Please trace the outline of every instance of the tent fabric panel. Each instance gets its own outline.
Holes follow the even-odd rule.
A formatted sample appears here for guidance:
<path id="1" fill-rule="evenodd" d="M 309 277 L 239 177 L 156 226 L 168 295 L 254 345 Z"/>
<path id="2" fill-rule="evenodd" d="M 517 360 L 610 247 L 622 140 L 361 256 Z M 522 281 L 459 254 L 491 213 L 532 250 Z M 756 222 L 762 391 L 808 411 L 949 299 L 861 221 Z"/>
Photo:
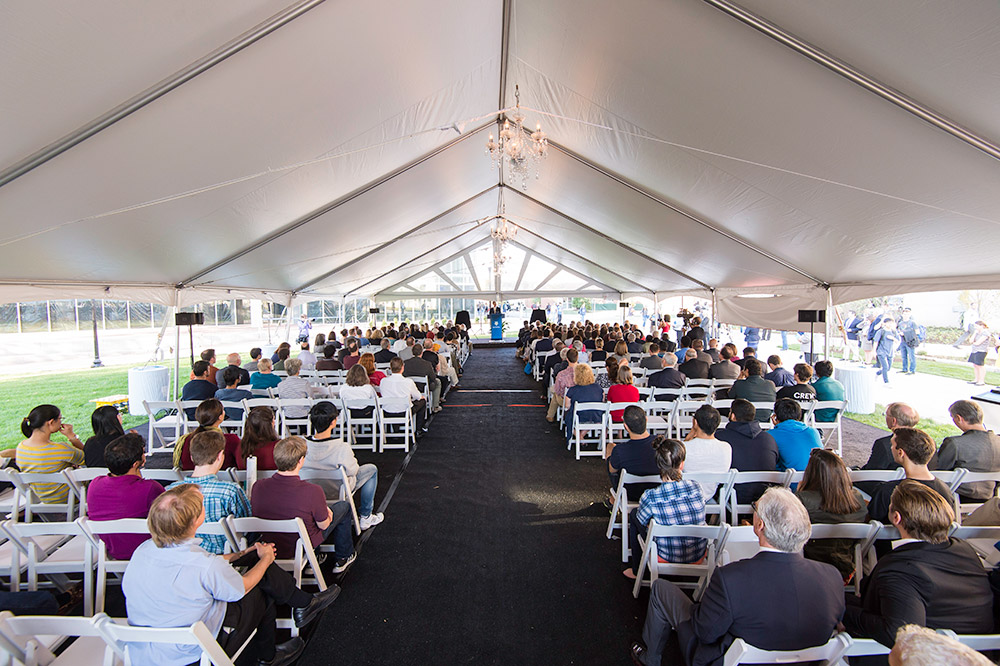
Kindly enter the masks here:
<path id="1" fill-rule="evenodd" d="M 115 0 L 90 0 L 80 3 L 12 2 L 0 4 L 0 60 L 6 65 L 0 69 L 0 114 L 6 121 L 0 124 L 0 170 L 49 144 L 192 63 L 291 4 L 291 0 L 248 0 L 238 3 L 206 3 L 195 0 L 179 0 L 166 3 L 138 3 Z"/>
<path id="2" fill-rule="evenodd" d="M 823 288 L 802 286 L 798 288 L 775 289 L 769 294 L 765 290 L 723 289 L 716 290 L 716 309 L 715 318 L 722 323 L 790 331 L 809 331 L 808 324 L 802 325 L 798 320 L 799 309 L 825 310 L 827 305 L 827 290 Z"/>
<path id="3" fill-rule="evenodd" d="M 397 21 L 386 24 L 378 6 L 327 3 L 292 22 L 148 106 L 1 189 L 0 206 L 4 211 L 0 241 L 18 238 L 26 223 L 42 235 L 4 246 L 31 260 L 6 262 L 4 278 L 116 280 L 126 276 L 135 281 L 173 283 L 185 279 L 294 220 L 439 147 L 456 136 L 455 132 L 432 129 L 494 109 L 498 76 L 499 16 L 480 17 L 480 9 L 457 1 L 440 5 L 449 20 L 416 6 L 399 7 Z M 66 222 L 288 164 L 371 146 L 379 147 L 342 158 L 264 176 L 175 201 L 114 216 L 56 227 Z M 116 253 L 83 252 L 70 272 L 63 262 L 38 262 L 43 247 L 94 248 L 107 244 Z M 494 22 L 496 37 L 481 37 L 464 28 L 472 22 L 486 28 Z M 403 67 L 395 63 L 400 52 L 412 54 Z M 395 140 L 431 127 L 430 133 L 399 141 Z M 449 43 L 449 52 L 429 46 Z"/>

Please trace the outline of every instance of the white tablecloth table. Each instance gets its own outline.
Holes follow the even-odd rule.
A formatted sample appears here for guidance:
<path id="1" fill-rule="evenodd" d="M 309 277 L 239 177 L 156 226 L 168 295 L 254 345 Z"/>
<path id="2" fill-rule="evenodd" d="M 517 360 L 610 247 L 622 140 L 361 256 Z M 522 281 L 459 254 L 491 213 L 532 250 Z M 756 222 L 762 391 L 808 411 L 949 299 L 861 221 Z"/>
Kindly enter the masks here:
<path id="1" fill-rule="evenodd" d="M 875 402 L 873 392 L 873 386 L 876 378 L 874 369 L 869 367 L 841 365 L 835 368 L 834 377 L 845 387 L 846 411 L 861 414 L 870 414 L 875 412 Z"/>

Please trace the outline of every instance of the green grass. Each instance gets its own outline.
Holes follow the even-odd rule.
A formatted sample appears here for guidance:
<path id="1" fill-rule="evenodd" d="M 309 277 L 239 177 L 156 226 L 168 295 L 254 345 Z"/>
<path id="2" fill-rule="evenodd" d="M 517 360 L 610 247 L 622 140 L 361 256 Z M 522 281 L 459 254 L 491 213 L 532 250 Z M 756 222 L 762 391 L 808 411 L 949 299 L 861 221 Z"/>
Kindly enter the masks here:
<path id="1" fill-rule="evenodd" d="M 952 424 L 942 424 L 930 419 L 922 418 L 915 427 L 930 435 L 939 446 L 944 438 L 961 434 L 960 430 Z M 887 431 L 884 415 L 886 405 L 877 405 L 874 414 L 861 414 L 845 412 L 844 416 L 853 420 Z"/>
<path id="2" fill-rule="evenodd" d="M 924 358 L 917 356 L 916 365 L 916 371 L 920 373 L 972 382 L 974 376 L 971 364 L 956 364 Z M 987 384 L 1000 385 L 1000 370 L 994 369 L 987 369 L 985 380 Z M 900 362 L 893 362 L 893 368 L 898 369 L 902 367 Z"/>

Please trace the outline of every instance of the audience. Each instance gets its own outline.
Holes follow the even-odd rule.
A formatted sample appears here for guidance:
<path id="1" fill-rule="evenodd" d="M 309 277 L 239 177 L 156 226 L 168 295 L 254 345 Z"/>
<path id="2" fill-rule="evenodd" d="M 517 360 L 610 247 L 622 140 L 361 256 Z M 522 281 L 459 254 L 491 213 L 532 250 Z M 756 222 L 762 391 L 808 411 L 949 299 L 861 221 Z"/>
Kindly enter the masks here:
<path id="1" fill-rule="evenodd" d="M 833 378 L 834 369 L 832 361 L 822 359 L 815 364 L 816 379 L 812 386 L 815 391 L 815 400 L 820 401 L 842 401 L 846 400 L 844 387 L 840 382 Z M 814 416 L 817 422 L 834 422 L 837 416 L 837 409 L 825 408 L 815 410 Z"/>
<path id="2" fill-rule="evenodd" d="M 215 382 L 214 372 L 210 374 L 213 379 L 209 379 L 210 375 L 209 370 L 210 366 L 208 362 L 203 359 L 194 363 L 192 367 L 192 379 L 188 382 L 182 388 L 181 400 L 186 401 L 205 400 L 214 397 L 218 387 Z M 187 410 L 188 418 L 192 418 L 193 412 L 192 408 Z"/>
<path id="3" fill-rule="evenodd" d="M 205 379 L 214 385 L 217 383 L 217 374 L 218 368 L 214 366 L 216 359 L 215 349 L 207 349 L 200 353 L 200 359 L 206 363 L 207 369 L 207 373 Z M 189 379 L 194 381 L 198 376 L 197 371 L 193 368 Z M 219 388 L 216 384 L 215 389 Z"/>
<path id="4" fill-rule="evenodd" d="M 552 387 L 549 404 L 546 418 L 550 423 L 555 421 L 559 407 L 565 407 L 564 401 L 567 389 L 575 385 L 575 369 L 577 366 L 578 354 L 575 349 L 567 349 L 565 355 L 567 363 L 567 367 L 557 373 Z M 603 401 L 603 393 L 598 401 Z"/>
<path id="5" fill-rule="evenodd" d="M 801 481 L 798 485 L 796 495 L 808 511 L 811 524 L 866 523 L 866 509 L 862 493 L 852 486 L 849 471 L 836 453 L 820 449 L 812 449 Z M 846 582 L 850 581 L 855 573 L 854 542 L 848 539 L 809 540 L 805 546 L 804 553 L 807 558 L 833 565 L 838 569 Z"/>
<path id="6" fill-rule="evenodd" d="M 374 354 L 370 353 L 365 353 L 360 356 L 358 364 L 364 368 L 368 376 L 369 383 L 374 387 L 378 387 L 382 380 L 387 376 L 381 371 L 376 369 L 376 363 Z"/>
<path id="7" fill-rule="evenodd" d="M 340 587 L 333 586 L 312 596 L 296 587 L 292 576 L 274 564 L 275 552 L 273 544 L 259 542 L 241 552 L 223 556 L 208 552 L 197 545 L 196 532 L 206 519 L 202 496 L 197 487 L 187 484 L 159 495 L 150 508 L 148 522 L 152 539 L 138 547 L 129 562 L 122 583 L 130 625 L 151 627 L 185 627 L 201 620 L 227 654 L 233 656 L 246 645 L 242 657 L 260 665 L 283 666 L 293 663 L 305 647 L 300 636 L 276 645 L 275 604 L 291 605 L 296 626 L 305 627 L 336 599 Z M 158 643 L 130 643 L 129 652 L 133 664 L 183 665 L 199 662 L 202 650 L 196 645 L 174 645 Z M 242 576 L 235 567 L 247 569 Z"/>
<path id="8" fill-rule="evenodd" d="M 741 370 L 739 366 L 732 362 L 732 352 L 729 346 L 725 346 L 718 352 L 720 356 L 720 360 L 712 365 L 709 369 L 709 378 L 713 379 L 728 380 L 735 380 L 740 376 Z"/>
<path id="9" fill-rule="evenodd" d="M 774 471 L 778 469 L 779 452 L 776 442 L 769 432 L 761 428 L 760 423 L 756 421 L 756 410 L 750 402 L 742 399 L 734 399 L 729 410 L 729 420 L 725 427 L 716 431 L 714 435 L 716 439 L 727 443 L 731 446 L 732 467 L 740 471 Z M 766 488 L 765 484 L 736 484 L 737 501 L 741 504 L 748 504 L 760 497 Z"/>
<path id="10" fill-rule="evenodd" d="M 678 525 L 705 525 L 705 503 L 702 488 L 697 482 L 683 479 L 686 446 L 678 440 L 659 437 L 653 443 L 656 461 L 663 484 L 643 492 L 638 507 L 632 511 L 629 517 L 630 526 L 629 537 L 631 552 L 630 560 L 631 566 L 622 573 L 628 578 L 635 579 L 642 552 L 638 538 L 646 536 L 651 520 L 663 526 Z M 704 558 L 707 544 L 705 539 L 686 537 L 657 537 L 656 548 L 659 558 L 671 563 L 694 563 Z"/>
<path id="11" fill-rule="evenodd" d="M 633 403 L 640 401 L 640 395 L 638 390 L 634 385 L 634 380 L 632 370 L 628 365 L 619 368 L 612 384 L 608 389 L 607 394 L 607 401 L 610 403 Z M 613 422 L 618 423 L 622 422 L 623 409 L 611 410 L 611 417 Z"/>
<path id="12" fill-rule="evenodd" d="M 721 416 L 715 408 L 706 404 L 698 408 L 693 416 L 692 427 L 685 438 L 686 454 L 686 469 L 687 473 L 726 473 L 731 469 L 732 451 L 730 444 L 716 439 L 714 435 L 721 421 Z M 714 496 L 718 486 L 712 485 L 703 488 L 706 501 Z"/>
<path id="13" fill-rule="evenodd" d="M 678 370 L 690 379 L 708 379 L 710 364 L 707 362 L 698 358 L 698 352 L 693 348 L 688 348 L 685 353 L 686 360 L 678 366 Z"/>
<path id="14" fill-rule="evenodd" d="M 317 360 L 315 366 L 316 371 L 331 371 L 344 369 L 342 363 L 334 357 L 338 348 L 331 344 L 327 344 L 322 351 L 323 358 Z"/>
<path id="15" fill-rule="evenodd" d="M 246 517 L 251 515 L 250 505 L 242 488 L 234 483 L 220 480 L 217 475 L 224 465 L 226 443 L 221 433 L 217 431 L 209 430 L 195 433 L 190 442 L 190 455 L 194 465 L 193 473 L 184 479 L 168 486 L 168 490 L 183 484 L 194 484 L 198 485 L 204 498 L 205 520 L 209 522 L 216 522 L 229 515 L 236 517 Z M 206 534 L 201 537 L 202 548 L 216 554 L 221 554 L 225 551 L 226 541 L 225 536 Z"/>
<path id="16" fill-rule="evenodd" d="M 776 390 L 774 384 L 763 377 L 761 372 L 762 368 L 760 362 L 755 358 L 746 358 L 740 376 L 728 390 L 728 398 L 733 399 L 740 398 L 753 403 L 774 403 L 776 398 Z M 770 410 L 758 408 L 756 414 L 756 419 L 760 422 L 767 422 L 771 414 Z"/>
<path id="17" fill-rule="evenodd" d="M 285 364 L 287 375 L 277 386 L 274 391 L 275 396 L 282 400 L 293 399 L 303 399 L 312 398 L 312 387 L 309 381 L 299 376 L 301 363 L 297 358 L 287 360 Z M 308 407 L 291 405 L 283 408 L 285 418 L 296 419 L 304 418 L 308 413 Z"/>
<path id="18" fill-rule="evenodd" d="M 300 351 L 297 358 L 302 364 L 302 369 L 310 370 L 314 370 L 317 360 L 316 356 L 310 349 L 309 341 L 302 341 L 300 344 Z"/>
<path id="19" fill-rule="evenodd" d="M 104 456 L 106 446 L 112 441 L 125 434 L 120 413 L 117 407 L 109 405 L 104 405 L 96 409 L 92 414 L 91 421 L 94 435 L 86 440 L 84 447 L 84 464 L 88 467 L 106 467 Z"/>
<path id="20" fill-rule="evenodd" d="M 244 431 L 236 457 L 236 467 L 242 470 L 246 469 L 248 459 L 252 457 L 256 458 L 258 470 L 276 470 L 273 454 L 273 449 L 279 438 L 275 427 L 276 415 L 272 408 L 262 405 L 253 408 L 248 412 L 244 427 Z"/>
<path id="21" fill-rule="evenodd" d="M 892 433 L 875 440 L 868 461 L 860 469 L 865 470 L 889 470 L 898 469 L 900 466 L 893 456 L 891 449 Z M 915 427 L 921 418 L 915 409 L 903 403 L 896 402 L 889 404 L 886 408 L 884 417 L 886 425 L 891 432 L 899 427 Z M 862 487 L 864 491 L 871 493 Z"/>
<path id="22" fill-rule="evenodd" d="M 335 574 L 344 572 L 356 558 L 351 532 L 351 512 L 347 510 L 337 517 L 327 503 L 322 488 L 301 479 L 299 473 L 303 466 L 308 448 L 304 438 L 294 436 L 278 441 L 274 455 L 278 473 L 270 477 L 258 480 L 253 486 L 251 504 L 254 516 L 271 520 L 284 520 L 300 518 L 304 524 L 313 548 L 317 548 L 332 536 L 335 549 L 335 562 L 332 570 Z M 273 541 L 278 559 L 289 559 L 294 557 L 298 536 L 288 533 L 264 534 Z"/>
<path id="23" fill-rule="evenodd" d="M 843 619 L 846 630 L 854 637 L 874 639 L 886 646 L 891 646 L 898 630 L 906 624 L 915 624 L 933 629 L 946 628 L 961 634 L 986 634 L 994 631 L 993 596 L 986 572 L 975 550 L 964 541 L 946 536 L 955 516 L 949 503 L 936 492 L 914 480 L 905 480 L 896 487 L 891 496 L 888 519 L 899 531 L 901 538 L 894 549 L 881 557 L 866 581 L 860 601 L 852 595 Z"/>
<path id="24" fill-rule="evenodd" d="M 442 384 L 436 374 L 434 365 L 422 358 L 423 350 L 422 344 L 415 341 L 411 348 L 411 357 L 404 359 L 404 366 L 403 375 L 407 377 L 424 377 L 431 396 L 431 413 L 437 413 L 441 411 Z"/>
<path id="25" fill-rule="evenodd" d="M 146 518 L 153 501 L 164 492 L 163 486 L 156 481 L 142 478 L 141 470 L 145 463 L 145 442 L 136 432 L 121 436 L 109 443 L 103 455 L 108 469 L 108 475 L 95 478 L 87 487 L 87 518 L 96 521 L 116 520 L 126 518 Z M 138 546 L 150 537 L 142 534 L 100 534 L 101 539 L 105 544 L 109 558 L 128 561 Z"/>
<path id="26" fill-rule="evenodd" d="M 273 369 L 277 371 L 286 371 L 286 364 L 290 357 L 290 347 L 279 347 L 277 354 L 277 361 L 273 365 Z"/>
<path id="27" fill-rule="evenodd" d="M 84 444 L 76 435 L 71 424 L 62 422 L 60 410 L 55 405 L 43 404 L 35 407 L 21 423 L 22 434 L 27 438 L 17 445 L 15 456 L 16 465 L 21 472 L 52 474 L 61 472 L 65 469 L 82 465 L 85 459 Z M 64 503 L 68 501 L 69 485 L 62 483 L 32 483 L 31 488 L 41 501 L 47 503 Z M 58 433 L 67 438 L 68 442 L 53 441 L 52 436 Z"/>
<path id="28" fill-rule="evenodd" d="M 780 388 L 788 386 L 794 386 L 796 382 L 794 375 L 783 367 L 781 358 L 777 355 L 770 355 L 767 360 L 767 365 L 770 371 L 763 375 L 765 379 L 772 382 L 776 388 Z"/>
<path id="29" fill-rule="evenodd" d="M 251 377 L 251 389 L 261 389 L 276 388 L 283 378 L 272 373 L 272 363 L 270 359 L 262 358 L 258 363 L 258 369 Z"/>
<path id="30" fill-rule="evenodd" d="M 663 356 L 663 369 L 657 372 L 647 376 L 647 387 L 670 389 L 684 388 L 687 378 L 684 374 L 675 368 L 676 362 L 676 356 L 672 353 L 668 353 Z"/>
<path id="31" fill-rule="evenodd" d="M 816 399 L 816 389 L 810 384 L 813 374 L 813 369 L 808 363 L 798 363 L 793 367 L 795 383 L 790 386 L 785 386 L 778 390 L 776 394 L 776 399 L 788 398 L 801 402 L 809 402 Z"/>
<path id="32" fill-rule="evenodd" d="M 259 362 L 262 356 L 262 349 L 259 347 L 253 347 L 250 352 L 250 361 L 243 365 L 243 369 L 248 371 L 248 373 L 257 371 Z"/>
<path id="33" fill-rule="evenodd" d="M 232 353 L 227 356 L 227 366 L 220 372 L 216 372 L 216 380 L 217 388 L 221 389 L 229 386 L 230 382 L 222 377 L 226 369 L 233 368 L 238 372 L 238 379 L 236 385 L 248 385 L 250 381 L 249 371 L 241 366 L 241 356 L 237 353 Z"/>
<path id="34" fill-rule="evenodd" d="M 648 432 L 646 412 L 636 404 L 624 408 L 623 421 L 628 440 L 617 444 L 611 440 L 606 446 L 605 454 L 608 461 L 608 470 L 612 500 L 619 484 L 620 473 L 624 471 L 637 476 L 652 476 L 660 474 L 654 448 L 655 438 Z M 638 499 L 644 489 L 641 484 L 630 484 L 625 488 L 629 500 L 634 501 Z M 605 501 L 606 506 L 610 509 L 612 503 Z"/>
<path id="35" fill-rule="evenodd" d="M 937 470 L 951 470 L 963 467 L 971 472 L 1000 472 L 1000 438 L 991 430 L 987 430 L 983 424 L 983 413 L 981 407 L 973 400 L 960 400 L 953 403 L 948 409 L 954 423 L 962 432 L 961 436 L 945 437 L 938 452 Z M 961 501 L 965 503 L 982 503 L 995 495 L 995 483 L 990 480 L 962 484 L 958 490 Z"/>
<path id="36" fill-rule="evenodd" d="M 173 466 L 186 470 L 193 470 L 195 466 L 190 450 L 192 438 L 199 433 L 206 432 L 216 432 L 224 437 L 224 453 L 223 468 L 235 466 L 237 455 L 240 445 L 240 439 L 236 434 L 223 433 L 221 425 L 226 418 L 221 402 L 214 398 L 201 402 L 195 410 L 195 420 L 200 424 L 195 430 L 183 436 L 175 443 L 172 454 Z"/>
<path id="37" fill-rule="evenodd" d="M 686 664 L 717 664 L 734 639 L 741 638 L 754 647 L 767 650 L 793 650 L 825 644 L 834 632 L 844 613 L 844 594 L 841 576 L 834 566 L 805 559 L 801 552 L 810 535 L 809 515 L 799 500 L 786 488 L 770 488 L 756 503 L 752 525 L 761 549 L 753 558 L 737 561 L 716 569 L 700 601 L 694 604 L 678 586 L 661 578 L 652 585 L 643 634 L 643 642 L 634 643 L 630 652 L 634 661 L 647 666 L 660 666 L 665 646 L 675 630 Z"/>
<path id="38" fill-rule="evenodd" d="M 648 355 L 641 358 L 639 364 L 640 368 L 657 371 L 663 369 L 663 362 L 662 357 L 659 356 L 660 346 L 654 342 L 649 344 L 649 348 Z"/>
<path id="39" fill-rule="evenodd" d="M 564 409 L 564 421 L 568 439 L 573 439 L 572 427 L 576 403 L 600 403 L 604 401 L 603 391 L 595 382 L 592 369 L 588 365 L 578 364 L 571 368 L 573 375 L 572 379 L 573 383 L 566 389 Z M 579 419 L 580 423 L 599 423 L 604 413 L 594 410 L 585 410 L 580 413 Z"/>
<path id="40" fill-rule="evenodd" d="M 380 385 L 382 409 L 387 415 L 394 416 L 410 411 L 414 416 L 417 433 L 426 432 L 426 400 L 412 379 L 404 376 L 404 362 L 399 357 L 394 357 L 390 362 L 390 375 L 381 381 Z"/>
<path id="41" fill-rule="evenodd" d="M 251 399 L 254 397 L 251 391 L 244 389 L 236 388 L 241 379 L 240 373 L 244 371 L 237 367 L 230 365 L 225 368 L 219 375 L 220 379 L 225 383 L 225 387 L 216 391 L 214 397 L 221 402 L 240 402 L 245 399 Z M 225 407 L 226 419 L 236 421 L 242 420 L 244 409 L 235 407 Z"/>
<path id="42" fill-rule="evenodd" d="M 891 437 L 891 452 L 895 460 L 905 471 L 905 479 L 885 482 L 879 485 L 872 494 L 868 507 L 867 520 L 875 520 L 888 524 L 890 499 L 894 490 L 905 480 L 917 481 L 938 493 L 947 502 L 952 502 L 952 495 L 948 486 L 936 478 L 929 470 L 927 464 L 935 450 L 935 442 L 925 433 L 914 428 L 900 427 L 895 429 Z"/>
<path id="43" fill-rule="evenodd" d="M 815 429 L 805 425 L 802 420 L 802 408 L 799 402 L 788 398 L 784 398 L 775 402 L 774 411 L 771 418 L 774 425 L 770 432 L 778 447 L 779 453 L 778 469 L 783 470 L 789 469 L 804 470 L 808 463 L 812 448 L 822 448 L 819 434 Z"/>

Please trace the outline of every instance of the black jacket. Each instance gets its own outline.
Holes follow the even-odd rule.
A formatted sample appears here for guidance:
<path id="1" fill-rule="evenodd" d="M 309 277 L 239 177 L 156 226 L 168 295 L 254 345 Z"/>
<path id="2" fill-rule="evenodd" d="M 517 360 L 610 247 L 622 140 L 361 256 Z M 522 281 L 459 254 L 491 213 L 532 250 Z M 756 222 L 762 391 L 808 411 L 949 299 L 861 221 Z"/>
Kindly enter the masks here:
<path id="1" fill-rule="evenodd" d="M 903 544 L 881 558 L 870 576 L 864 580 L 860 605 L 848 607 L 843 620 L 846 629 L 852 636 L 873 638 L 886 646 L 893 646 L 897 629 L 906 624 L 915 624 L 933 629 L 946 628 L 961 634 L 984 634 L 994 632 L 994 623 L 992 613 L 993 598 L 986 572 L 973 548 L 962 540 L 950 538 L 945 543 L 937 544 L 921 541 Z"/>
<path id="2" fill-rule="evenodd" d="M 403 375 L 408 377 L 421 376 L 426 377 L 429 387 L 433 385 L 437 377 L 434 367 L 427 361 L 422 358 L 416 357 L 412 357 L 404 362 L 404 366 Z"/>
<path id="3" fill-rule="evenodd" d="M 709 364 L 701 360 L 695 359 L 686 361 L 678 366 L 678 370 L 690 379 L 709 379 Z"/>
<path id="4" fill-rule="evenodd" d="M 715 433 L 715 438 L 730 444 L 732 452 L 731 466 L 740 471 L 776 471 L 779 454 L 777 445 L 772 435 L 761 428 L 758 422 L 741 422 L 729 421 L 725 428 L 718 429 Z M 754 501 L 760 497 L 766 489 L 767 484 L 747 483 L 736 485 L 738 503 L 745 504 Z"/>
<path id="5" fill-rule="evenodd" d="M 666 368 L 647 376 L 647 386 L 658 388 L 683 388 L 686 382 L 686 376 L 675 368 Z"/>
<path id="6" fill-rule="evenodd" d="M 382 349 L 374 355 L 375 362 L 379 364 L 388 363 L 394 358 L 396 358 L 397 354 L 387 349 Z"/>

